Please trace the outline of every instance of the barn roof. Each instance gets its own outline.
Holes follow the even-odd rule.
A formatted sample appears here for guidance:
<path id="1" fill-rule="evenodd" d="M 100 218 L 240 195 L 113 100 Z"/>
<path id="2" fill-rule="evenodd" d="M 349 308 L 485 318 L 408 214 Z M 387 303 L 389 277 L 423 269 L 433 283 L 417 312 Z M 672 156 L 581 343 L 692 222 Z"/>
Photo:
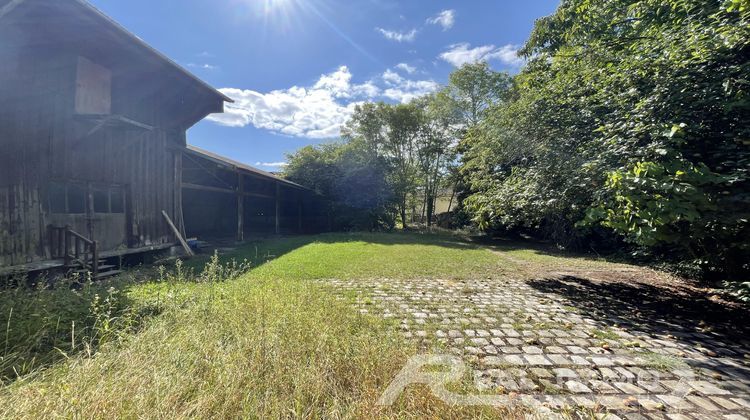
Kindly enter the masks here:
<path id="1" fill-rule="evenodd" d="M 233 100 L 194 75 L 166 56 L 152 47 L 99 10 L 85 0 L 0 0 L 0 23 L 19 14 L 37 28 L 39 33 L 49 34 L 45 30 L 56 25 L 73 27 L 90 38 L 91 42 L 97 41 L 98 36 L 110 36 L 124 45 L 128 45 L 146 58 L 160 63 L 180 77 L 184 79 L 200 90 L 225 102 L 234 102 Z M 71 22 L 65 20 L 71 17 L 76 20 Z M 37 19 L 39 24 L 30 21 Z"/>
<path id="2" fill-rule="evenodd" d="M 242 172 L 246 172 L 266 178 L 269 178 L 294 187 L 308 190 L 308 188 L 280 177 L 272 173 L 261 170 L 248 165 L 191 145 L 187 145 L 187 152 L 200 157 L 205 158 L 225 167 Z"/>

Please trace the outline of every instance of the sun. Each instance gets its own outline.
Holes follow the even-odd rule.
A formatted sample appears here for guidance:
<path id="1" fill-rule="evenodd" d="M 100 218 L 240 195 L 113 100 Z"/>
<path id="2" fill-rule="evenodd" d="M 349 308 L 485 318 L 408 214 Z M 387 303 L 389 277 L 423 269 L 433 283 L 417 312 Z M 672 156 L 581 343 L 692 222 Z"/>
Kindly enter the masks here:
<path id="1" fill-rule="evenodd" d="M 249 0 L 253 3 L 256 3 L 257 11 L 266 17 L 275 17 L 288 18 L 292 15 L 295 14 L 300 7 L 301 0 Z"/>
<path id="2" fill-rule="evenodd" d="M 303 5 L 310 0 L 231 0 L 234 4 L 241 5 L 245 12 L 240 15 L 248 13 L 256 19 L 262 20 L 267 27 L 277 30 L 286 30 L 290 29 L 298 18 Z"/>
<path id="3" fill-rule="evenodd" d="M 292 0 L 259 0 L 259 2 L 263 4 L 263 8 L 266 13 L 271 13 L 279 11 L 284 9 L 288 9 L 294 1 Z"/>

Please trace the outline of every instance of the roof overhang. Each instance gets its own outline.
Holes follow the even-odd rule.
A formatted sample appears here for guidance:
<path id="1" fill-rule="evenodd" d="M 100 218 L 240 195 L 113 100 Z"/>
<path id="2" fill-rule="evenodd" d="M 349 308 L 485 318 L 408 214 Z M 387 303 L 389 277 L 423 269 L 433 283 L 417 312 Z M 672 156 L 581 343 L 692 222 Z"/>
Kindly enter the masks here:
<path id="1" fill-rule="evenodd" d="M 154 63 L 185 81 L 207 96 L 216 98 L 222 102 L 234 102 L 232 99 L 209 85 L 166 56 L 149 45 L 115 21 L 84 0 L 0 0 L 0 25 L 12 23 L 24 23 L 35 29 L 32 42 L 39 42 L 43 36 L 56 41 L 56 35 L 66 29 L 68 37 L 73 30 L 78 31 L 81 36 L 88 36 L 92 42 L 113 41 L 115 45 L 138 55 L 143 59 Z"/>
<path id="2" fill-rule="evenodd" d="M 263 171 L 248 165 L 191 145 L 187 145 L 187 147 L 184 151 L 189 154 L 208 160 L 220 166 L 226 167 L 227 169 L 238 172 L 245 173 L 276 181 L 291 187 L 310 191 L 311 189 L 285 179 L 269 172 Z"/>

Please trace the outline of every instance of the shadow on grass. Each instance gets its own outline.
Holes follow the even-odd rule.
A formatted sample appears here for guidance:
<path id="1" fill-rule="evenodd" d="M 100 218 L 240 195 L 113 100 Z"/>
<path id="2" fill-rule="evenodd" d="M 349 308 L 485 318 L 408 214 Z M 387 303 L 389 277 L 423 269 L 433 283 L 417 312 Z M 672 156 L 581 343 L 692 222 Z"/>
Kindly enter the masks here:
<path id="1" fill-rule="evenodd" d="M 657 337 L 671 335 L 691 344 L 705 348 L 720 355 L 739 359 L 743 358 L 743 353 L 749 350 L 746 346 L 750 335 L 750 328 L 745 321 L 750 315 L 750 311 L 739 306 L 733 307 L 697 294 L 686 288 L 660 286 L 641 283 L 607 282 L 593 281 L 582 277 L 569 275 L 553 278 L 542 278 L 529 281 L 529 285 L 539 291 L 560 296 L 570 305 L 578 309 L 581 314 L 596 320 L 638 331 Z"/>

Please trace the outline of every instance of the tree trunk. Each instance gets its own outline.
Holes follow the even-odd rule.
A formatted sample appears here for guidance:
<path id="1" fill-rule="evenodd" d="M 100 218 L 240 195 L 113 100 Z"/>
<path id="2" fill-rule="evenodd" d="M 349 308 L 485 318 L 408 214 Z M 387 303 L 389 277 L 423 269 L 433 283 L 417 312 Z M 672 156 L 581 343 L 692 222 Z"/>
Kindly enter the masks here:
<path id="1" fill-rule="evenodd" d="M 451 197 L 449 201 L 448 212 L 450 212 L 454 198 L 456 194 L 457 184 L 458 186 L 458 182 L 457 180 L 454 184 L 453 189 L 452 187 Z"/>
<path id="2" fill-rule="evenodd" d="M 434 201 L 433 197 L 430 197 L 427 203 L 427 225 L 428 227 L 432 226 L 432 221 L 434 210 Z"/>
<path id="3" fill-rule="evenodd" d="M 400 208 L 401 217 L 402 221 L 402 226 L 403 230 L 408 228 L 407 224 L 406 213 L 407 205 L 406 196 L 404 196 L 401 201 Z"/>

